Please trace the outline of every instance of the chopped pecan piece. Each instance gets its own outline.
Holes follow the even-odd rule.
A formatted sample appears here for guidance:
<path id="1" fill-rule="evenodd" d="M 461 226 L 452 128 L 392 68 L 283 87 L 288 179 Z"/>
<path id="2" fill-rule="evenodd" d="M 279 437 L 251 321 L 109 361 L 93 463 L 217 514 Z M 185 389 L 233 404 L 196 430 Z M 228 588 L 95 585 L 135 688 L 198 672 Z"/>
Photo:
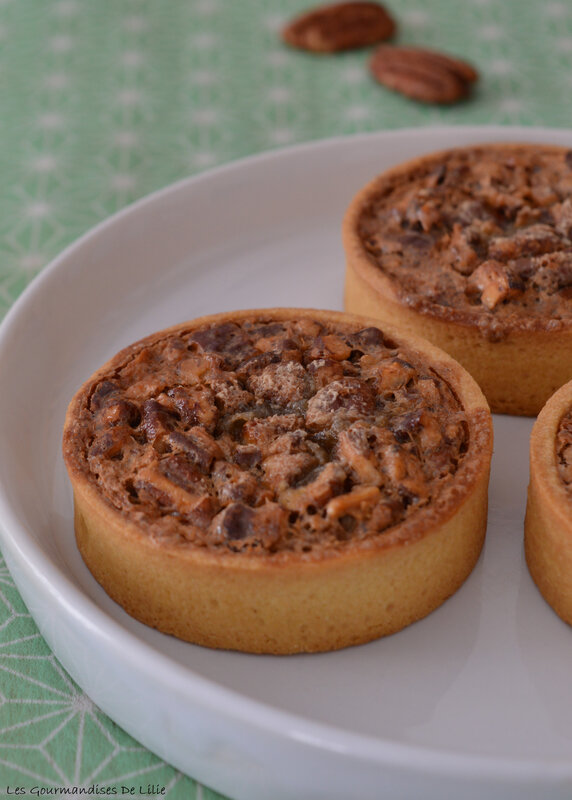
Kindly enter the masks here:
<path id="1" fill-rule="evenodd" d="M 119 386 L 115 381 L 105 380 L 97 385 L 90 399 L 90 407 L 95 410 L 98 410 L 113 399 L 113 396 L 117 394 L 120 390 Z"/>
<path id="2" fill-rule="evenodd" d="M 194 344 L 202 353 L 215 353 L 222 357 L 227 368 L 233 370 L 239 362 L 255 355 L 256 351 L 242 327 L 234 323 L 228 322 L 193 332 L 189 337 L 190 345 Z"/>
<path id="3" fill-rule="evenodd" d="M 141 498 L 152 498 L 161 506 L 170 509 L 172 513 L 190 516 L 196 525 L 200 519 L 202 528 L 205 521 L 211 519 L 218 509 L 217 502 L 200 476 L 193 472 L 193 467 L 178 456 L 173 456 L 160 464 L 158 469 L 154 467 L 145 467 L 138 472 L 134 485 Z"/>
<path id="4" fill-rule="evenodd" d="M 572 201 L 569 196 L 561 203 L 555 203 L 551 210 L 552 216 L 556 224 L 556 229 L 561 235 L 570 239 L 572 238 Z"/>
<path id="5" fill-rule="evenodd" d="M 375 456 L 368 438 L 370 431 L 369 427 L 357 423 L 339 434 L 338 451 L 343 463 L 345 462 L 359 482 L 379 486 L 385 479 L 375 465 Z"/>
<path id="6" fill-rule="evenodd" d="M 201 383 L 204 377 L 210 374 L 216 375 L 220 371 L 224 370 L 224 362 L 221 356 L 209 353 L 195 354 L 190 353 L 176 363 L 176 371 L 180 377 L 182 382 L 189 385 L 195 385 Z"/>
<path id="7" fill-rule="evenodd" d="M 383 395 L 394 392 L 407 384 L 416 374 L 413 366 L 402 358 L 397 357 L 380 360 L 369 356 L 364 356 L 361 365 L 365 375 L 374 379 L 376 391 Z"/>
<path id="8" fill-rule="evenodd" d="M 271 364 L 263 369 L 259 374 L 251 376 L 249 380 L 249 387 L 253 393 L 271 406 L 285 407 L 299 402 L 308 394 L 309 382 L 304 366 L 296 362 L 288 361 L 284 363 Z"/>
<path id="9" fill-rule="evenodd" d="M 167 391 L 167 395 L 171 398 L 183 422 L 189 425 L 200 425 L 212 433 L 217 423 L 219 416 L 219 412 L 214 402 L 214 396 L 211 390 L 205 387 L 197 387 L 189 388 L 181 386 L 175 386 Z"/>
<path id="10" fill-rule="evenodd" d="M 393 502 L 387 502 L 383 503 L 379 502 L 373 507 L 371 514 L 370 522 L 372 529 L 379 532 L 383 531 L 392 525 L 398 519 L 402 507 L 401 503 Z"/>
<path id="11" fill-rule="evenodd" d="M 240 444 L 235 447 L 233 455 L 235 463 L 241 467 L 251 469 L 257 466 L 261 463 L 262 457 L 261 451 L 254 445 L 240 445 Z"/>
<path id="12" fill-rule="evenodd" d="M 364 510 L 368 510 L 379 501 L 381 494 L 379 488 L 372 486 L 355 487 L 351 492 L 338 496 L 329 501 L 326 507 L 326 513 L 329 518 L 337 518 L 347 515 L 351 515 Z"/>
<path id="13" fill-rule="evenodd" d="M 437 410 L 442 399 L 437 379 L 429 376 L 421 376 L 417 385 L 420 395 L 430 410 Z"/>
<path id="14" fill-rule="evenodd" d="M 308 508 L 321 508 L 334 496 L 342 491 L 347 477 L 345 470 L 338 464 L 331 462 L 317 470 L 317 474 L 311 474 L 312 479 L 300 487 L 287 489 L 280 495 L 280 502 L 288 509 L 301 512 L 306 512 Z"/>
<path id="15" fill-rule="evenodd" d="M 393 432 L 396 440 L 401 443 L 414 440 L 420 444 L 422 452 L 441 445 L 443 441 L 443 435 L 439 424 L 434 414 L 429 413 L 426 409 L 423 408 L 407 413 L 396 419 L 393 425 Z"/>
<path id="16" fill-rule="evenodd" d="M 532 273 L 529 279 L 529 285 L 543 294 L 548 298 L 560 290 L 568 288 L 572 283 L 572 250 L 567 250 L 549 254 L 531 259 L 533 267 Z"/>
<path id="17" fill-rule="evenodd" d="M 263 457 L 267 456 L 275 440 L 284 433 L 299 430 L 304 427 L 304 418 L 294 414 L 285 414 L 281 415 L 274 415 L 261 419 L 255 418 L 250 420 L 245 423 L 242 429 L 242 435 L 244 443 L 250 444 L 256 446 L 260 451 Z"/>
<path id="18" fill-rule="evenodd" d="M 122 453 L 131 433 L 129 428 L 123 425 L 118 425 L 109 429 L 105 429 L 95 437 L 89 449 L 89 457 L 116 458 Z"/>
<path id="19" fill-rule="evenodd" d="M 271 455 L 264 460 L 262 465 L 264 472 L 266 482 L 270 485 L 273 491 L 280 493 L 292 485 L 304 475 L 310 472 L 318 463 L 316 457 L 307 452 L 297 452 Z"/>
<path id="20" fill-rule="evenodd" d="M 341 379 L 344 375 L 344 370 L 343 366 L 340 362 L 330 358 L 317 358 L 309 363 L 307 370 L 308 374 L 312 377 L 315 385 L 318 389 L 323 387 L 335 380 Z"/>
<path id="21" fill-rule="evenodd" d="M 206 478 L 185 454 L 177 453 L 162 458 L 155 471 L 152 467 L 147 467 L 139 472 L 139 478 L 152 483 L 158 483 L 158 473 L 164 476 L 172 483 L 189 493 L 202 495 L 208 493 L 210 486 Z M 165 488 L 165 483 L 161 482 L 162 487 Z"/>
<path id="22" fill-rule="evenodd" d="M 406 210 L 405 217 L 407 221 L 414 229 L 418 227 L 424 232 L 428 233 L 442 221 L 442 216 L 438 204 L 432 199 L 424 195 L 419 195 L 411 200 Z M 417 250 L 418 244 L 418 240 L 414 239 L 414 246 Z M 400 237 L 400 243 L 403 244 L 403 237 Z"/>
<path id="23" fill-rule="evenodd" d="M 318 391 L 308 402 L 306 417 L 306 424 L 310 430 L 318 430 L 328 427 L 334 427 L 338 430 L 356 420 L 368 416 L 375 409 L 375 401 L 371 388 L 363 381 L 353 378 L 344 378 L 332 382 Z"/>
<path id="24" fill-rule="evenodd" d="M 458 223 L 454 223 L 448 244 L 447 255 L 453 269 L 464 275 L 470 275 L 479 263 L 479 256 L 469 241 L 469 230 Z"/>
<path id="25" fill-rule="evenodd" d="M 225 372 L 209 380 L 209 386 L 213 393 L 221 413 L 228 414 L 236 413 L 238 411 L 247 408 L 253 404 L 253 394 L 243 389 L 233 373 L 227 373 Z"/>
<path id="26" fill-rule="evenodd" d="M 114 401 L 112 395 L 108 395 L 110 401 L 104 404 L 96 418 L 98 426 L 106 427 L 121 424 L 125 424 L 133 428 L 137 427 L 141 420 L 141 415 L 139 410 L 135 404 L 124 399 L 119 399 Z"/>
<path id="27" fill-rule="evenodd" d="M 145 433 L 148 441 L 154 443 L 160 436 L 164 436 L 174 429 L 176 419 L 176 415 L 172 410 L 153 399 L 149 399 L 143 403 L 142 410 L 141 430 Z"/>
<path id="28" fill-rule="evenodd" d="M 252 508 L 241 503 L 234 503 L 230 505 L 213 519 L 210 530 L 212 541 L 216 544 L 228 545 L 235 550 L 248 549 L 258 547 L 268 551 L 274 549 L 287 530 L 288 516 L 284 509 L 275 503 L 269 502 L 258 508 Z"/>
<path id="29" fill-rule="evenodd" d="M 195 426 L 185 433 L 179 431 L 171 432 L 166 436 L 166 440 L 173 449 L 182 450 L 187 456 L 202 472 L 207 473 L 215 459 L 224 457 L 220 447 L 213 437 L 205 430 L 199 426 Z"/>
<path id="30" fill-rule="evenodd" d="M 352 350 L 351 346 L 339 336 L 331 335 L 316 337 L 312 346 L 306 352 L 306 359 L 313 361 L 316 359 L 326 359 L 340 362 L 349 358 Z"/>
<path id="31" fill-rule="evenodd" d="M 563 244 L 562 237 L 549 226 L 544 224 L 536 224 L 517 231 L 513 236 L 495 238 L 490 242 L 488 254 L 490 258 L 504 261 L 521 257 L 538 255 L 553 252 L 562 248 Z"/>
<path id="32" fill-rule="evenodd" d="M 224 505 L 235 502 L 239 502 L 256 505 L 261 494 L 259 483 L 253 474 L 226 461 L 216 461 L 212 471 L 213 485 L 220 501 Z"/>
<path id="33" fill-rule="evenodd" d="M 524 290 L 524 284 L 510 273 L 506 266 L 497 261 L 490 260 L 481 264 L 472 275 L 467 287 L 468 292 L 480 293 L 480 302 L 490 310 L 495 308 L 499 303 L 516 296 Z"/>
<path id="34" fill-rule="evenodd" d="M 378 328 L 373 326 L 369 326 L 347 336 L 347 341 L 355 348 L 363 348 L 376 351 L 380 349 L 390 348 L 394 347 L 391 343 L 387 342 L 382 331 Z"/>
<path id="35" fill-rule="evenodd" d="M 427 482 L 419 462 L 414 455 L 398 445 L 387 446 L 380 455 L 382 469 L 401 496 L 418 499 L 426 497 L 428 491 Z"/>

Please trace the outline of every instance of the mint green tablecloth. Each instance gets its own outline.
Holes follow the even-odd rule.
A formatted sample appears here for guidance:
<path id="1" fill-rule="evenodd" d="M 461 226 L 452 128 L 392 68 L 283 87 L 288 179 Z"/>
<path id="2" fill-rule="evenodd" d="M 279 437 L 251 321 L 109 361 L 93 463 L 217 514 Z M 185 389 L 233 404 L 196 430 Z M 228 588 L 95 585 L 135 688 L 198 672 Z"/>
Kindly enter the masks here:
<path id="1" fill-rule="evenodd" d="M 462 54 L 479 68 L 482 78 L 472 101 L 448 108 L 426 107 L 404 99 L 375 85 L 365 70 L 366 52 L 319 58 L 285 49 L 276 35 L 282 22 L 308 5 L 304 0 L 0 0 L 0 314 L 4 314 L 26 285 L 65 246 L 98 221 L 145 194 L 182 177 L 252 153 L 321 137 L 407 126 L 490 123 L 572 127 L 572 3 L 568 0 L 397 0 L 389 4 L 400 24 L 399 40 Z M 149 753 L 101 713 L 68 677 L 38 633 L 4 565 L 0 563 L 0 796 L 18 787 L 136 787 L 159 786 L 168 798 L 220 798 Z"/>

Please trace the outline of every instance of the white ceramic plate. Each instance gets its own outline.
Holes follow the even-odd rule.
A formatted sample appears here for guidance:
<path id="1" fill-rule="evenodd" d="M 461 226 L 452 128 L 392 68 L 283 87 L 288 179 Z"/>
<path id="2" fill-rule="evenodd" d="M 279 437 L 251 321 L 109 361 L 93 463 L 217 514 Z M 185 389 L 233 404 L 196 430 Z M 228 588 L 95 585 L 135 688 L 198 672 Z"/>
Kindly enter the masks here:
<path id="1" fill-rule="evenodd" d="M 242 307 L 284 305 L 341 308 L 344 262 L 339 233 L 342 214 L 353 193 L 369 178 L 391 164 L 433 149 L 485 140 L 537 140 L 572 145 L 572 132 L 506 128 L 438 128 L 380 133 L 312 144 L 245 160 L 165 189 L 112 218 L 63 253 L 32 285 L 5 320 L 0 333 L 0 514 L 3 552 L 22 595 L 50 646 L 78 683 L 107 714 L 148 747 L 181 770 L 237 800 L 320 799 L 326 800 L 468 799 L 568 800 L 572 795 L 572 633 L 545 604 L 529 578 L 522 555 L 522 528 L 526 497 L 529 420 L 497 416 L 488 536 L 484 554 L 471 577 L 456 595 L 430 617 L 389 638 L 333 654 L 276 658 L 210 651 L 176 641 L 134 622 L 109 600 L 84 567 L 74 547 L 71 498 L 60 454 L 60 433 L 68 398 L 92 371 L 127 343 L 155 330 L 206 313 Z"/>

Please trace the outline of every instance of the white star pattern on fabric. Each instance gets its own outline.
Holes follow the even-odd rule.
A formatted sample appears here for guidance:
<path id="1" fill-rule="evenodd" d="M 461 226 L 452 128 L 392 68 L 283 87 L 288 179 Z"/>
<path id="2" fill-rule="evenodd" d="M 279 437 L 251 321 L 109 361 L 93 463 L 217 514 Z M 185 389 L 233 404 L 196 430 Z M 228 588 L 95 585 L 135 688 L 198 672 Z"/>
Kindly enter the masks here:
<path id="1" fill-rule="evenodd" d="M 219 78 L 216 72 L 208 70 L 195 70 L 190 75 L 189 79 L 192 84 L 196 86 L 208 87 L 214 85 L 218 82 Z"/>
<path id="2" fill-rule="evenodd" d="M 31 162 L 31 167 L 33 171 L 45 173 L 52 172 L 57 168 L 58 164 L 57 157 L 47 153 L 38 157 Z"/>
<path id="3" fill-rule="evenodd" d="M 558 52 L 567 54 L 572 52 L 572 37 L 561 37 L 556 40 L 555 45 Z"/>
<path id="4" fill-rule="evenodd" d="M 518 113 L 522 110 L 524 106 L 524 102 L 520 98 L 512 97 L 506 97 L 501 100 L 499 104 L 499 109 L 505 113 L 514 114 Z"/>
<path id="5" fill-rule="evenodd" d="M 192 112 L 191 118 L 194 124 L 202 126 L 211 126 L 218 122 L 220 117 L 220 113 L 218 109 L 212 108 L 201 108 L 203 109 L 198 109 Z"/>
<path id="6" fill-rule="evenodd" d="M 215 0 L 199 0 L 195 5 L 195 11 L 199 14 L 205 16 L 210 16 L 218 13 L 221 9 L 219 3 Z"/>
<path id="7" fill-rule="evenodd" d="M 116 132 L 113 136 L 113 142 L 118 146 L 122 148 L 131 148 L 138 144 L 139 139 L 138 135 L 134 131 L 126 130 Z"/>
<path id="8" fill-rule="evenodd" d="M 121 106 L 130 107 L 141 105 L 144 101 L 142 93 L 136 89 L 126 89 L 119 92 L 117 96 L 117 101 Z"/>
<path id="9" fill-rule="evenodd" d="M 286 22 L 286 19 L 281 15 L 268 15 L 263 18 L 262 23 L 265 28 L 270 32 L 275 33 L 279 32 Z"/>
<path id="10" fill-rule="evenodd" d="M 371 110 L 369 106 L 363 105 L 355 105 L 347 108 L 344 113 L 346 118 L 351 121 L 360 121 L 365 120 L 369 118 L 371 114 Z"/>
<path id="11" fill-rule="evenodd" d="M 38 119 L 38 126 L 47 130 L 55 130 L 63 127 L 65 123 L 65 119 L 62 114 L 55 112 L 50 112 L 41 115 Z"/>
<path id="12" fill-rule="evenodd" d="M 60 2 L 56 2 L 53 7 L 54 13 L 63 17 L 68 17 L 74 15 L 78 13 L 79 7 L 78 3 L 74 0 L 60 0 Z"/>
<path id="13" fill-rule="evenodd" d="M 288 87 L 280 86 L 274 86 L 269 89 L 267 96 L 269 100 L 273 103 L 278 104 L 283 104 L 288 102 L 292 100 L 292 91 Z"/>
<path id="14" fill-rule="evenodd" d="M 513 73 L 513 66 L 511 62 L 505 59 L 495 59 L 489 63 L 488 68 L 490 73 L 495 75 L 502 76 L 509 75 Z"/>
<path id="15" fill-rule="evenodd" d="M 483 40 L 491 42 L 496 41 L 503 38 L 504 35 L 503 30 L 500 26 L 493 24 L 483 25 L 477 32 L 477 35 Z"/>
<path id="16" fill-rule="evenodd" d="M 216 155 L 214 153 L 205 151 L 197 151 L 191 156 L 190 163 L 192 168 L 206 168 L 214 165 L 217 161 Z"/>
<path id="17" fill-rule="evenodd" d="M 143 53 L 136 51 L 125 51 L 122 55 L 120 60 L 123 65 L 127 67 L 134 68 L 140 67 L 145 61 L 145 57 Z"/>
<path id="18" fill-rule="evenodd" d="M 56 36 L 49 40 L 48 45 L 51 51 L 55 53 L 66 53 L 73 49 L 74 45 L 73 39 L 70 36 L 60 35 Z"/>
<path id="19" fill-rule="evenodd" d="M 218 37 L 212 33 L 204 32 L 193 37 L 191 41 L 191 47 L 198 49 L 196 50 L 204 51 L 213 50 L 218 44 Z"/>
<path id="20" fill-rule="evenodd" d="M 61 90 L 69 87 L 70 83 L 70 79 L 67 74 L 59 73 L 54 73 L 46 76 L 45 80 L 45 84 L 47 88 L 57 90 Z"/>
<path id="21" fill-rule="evenodd" d="M 270 131 L 269 139 L 272 143 L 276 145 L 284 145 L 294 141 L 295 137 L 295 133 L 292 129 L 288 128 L 276 128 Z"/>
<path id="22" fill-rule="evenodd" d="M 148 25 L 146 18 L 141 16 L 131 16 L 125 18 L 123 22 L 123 26 L 125 30 L 131 33 L 138 33 L 142 32 L 146 30 Z"/>
<path id="23" fill-rule="evenodd" d="M 417 28 L 422 28 L 428 25 L 431 17 L 425 9 L 413 9 L 405 12 L 403 16 L 406 23 L 411 26 Z"/>
<path id="24" fill-rule="evenodd" d="M 47 263 L 47 258 L 40 254 L 29 252 L 20 259 L 19 264 L 23 272 L 28 275 L 35 275 L 42 266 Z"/>
<path id="25" fill-rule="evenodd" d="M 31 219 L 41 219 L 50 216 L 52 209 L 49 203 L 40 201 L 36 201 L 27 206 L 24 210 L 25 216 Z"/>
<path id="26" fill-rule="evenodd" d="M 285 67 L 290 63 L 290 54 L 282 50 L 276 50 L 270 52 L 267 57 L 267 62 L 272 66 L 276 68 L 280 68 Z"/>
<path id="27" fill-rule="evenodd" d="M 547 16 L 553 19 L 561 19 L 569 14 L 570 9 L 565 4 L 558 2 L 549 2 L 544 7 L 544 11 Z"/>
<path id="28" fill-rule="evenodd" d="M 356 65 L 349 65 L 343 72 L 341 76 L 344 83 L 352 85 L 358 85 L 369 79 L 367 73 L 363 69 L 363 68 Z"/>
<path id="29" fill-rule="evenodd" d="M 135 175 L 117 173 L 112 176 L 111 180 L 111 184 L 114 189 L 120 191 L 130 191 L 135 188 L 137 181 Z"/>

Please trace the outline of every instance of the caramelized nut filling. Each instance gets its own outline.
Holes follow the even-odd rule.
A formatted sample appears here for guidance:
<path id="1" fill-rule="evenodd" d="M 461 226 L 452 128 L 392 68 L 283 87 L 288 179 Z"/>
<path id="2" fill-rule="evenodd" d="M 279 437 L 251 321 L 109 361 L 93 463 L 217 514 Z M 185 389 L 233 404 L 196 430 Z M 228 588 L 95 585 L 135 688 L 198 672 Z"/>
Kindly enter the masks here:
<path id="1" fill-rule="evenodd" d="M 458 309 L 465 314 L 478 314 L 483 333 L 490 338 L 502 336 L 498 323 L 510 319 L 529 326 L 542 318 L 547 326 L 556 328 L 572 318 L 572 151 L 539 147 L 489 148 L 485 146 L 450 151 L 446 156 L 425 160 L 416 169 L 390 179 L 360 214 L 359 234 L 370 257 L 394 282 L 401 297 L 409 306 L 446 316 Z"/>
<path id="2" fill-rule="evenodd" d="M 556 438 L 556 445 L 557 467 L 559 475 L 572 498 L 572 409 L 561 419 Z"/>
<path id="3" fill-rule="evenodd" d="M 381 535 L 433 500 L 452 479 L 468 447 L 468 427 L 463 409 L 447 383 L 415 354 L 402 351 L 376 327 L 358 329 L 304 319 L 277 322 L 250 318 L 167 335 L 135 350 L 116 369 L 94 385 L 71 432 L 83 469 L 109 504 L 136 521 L 151 536 L 172 538 L 203 547 L 264 554 L 282 551 L 322 552 Z"/>

